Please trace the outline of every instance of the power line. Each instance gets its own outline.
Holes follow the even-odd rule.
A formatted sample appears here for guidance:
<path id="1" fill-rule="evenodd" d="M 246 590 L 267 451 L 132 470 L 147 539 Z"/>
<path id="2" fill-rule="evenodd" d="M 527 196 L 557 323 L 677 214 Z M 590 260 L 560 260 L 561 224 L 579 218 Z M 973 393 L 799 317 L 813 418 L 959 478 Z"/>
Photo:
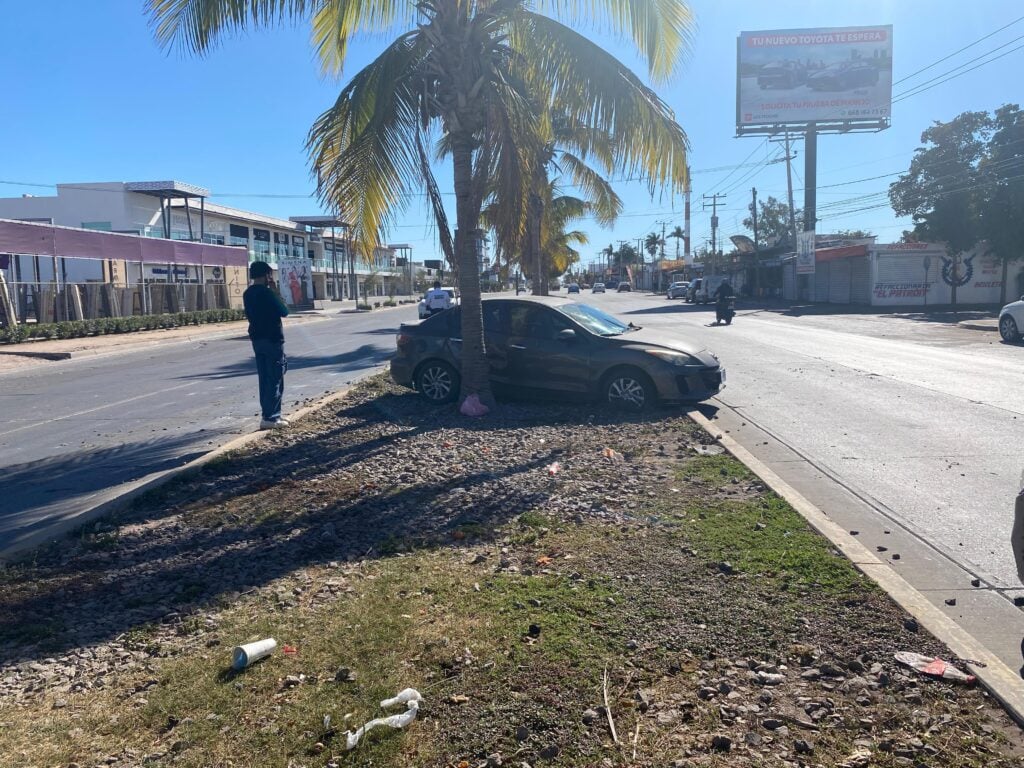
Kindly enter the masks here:
<path id="1" fill-rule="evenodd" d="M 961 76 L 1013 53 L 1024 48 L 1024 43 L 999 55 L 975 65 L 974 67 L 958 72 L 956 71 L 959 67 L 944 73 L 944 75 L 951 75 L 929 85 L 921 84 L 922 87 L 917 87 L 898 95 L 890 102 L 893 104 L 924 92 Z M 1005 46 L 1010 44 L 1010 42 L 983 55 L 986 56 Z M 979 59 L 974 59 L 965 63 L 962 67 Z M 944 77 L 940 75 L 933 79 L 925 82 L 930 83 L 939 77 Z M 1024 38 L 1024 35 L 1015 39 L 1012 43 Z M 954 72 L 957 74 L 949 74 Z"/>
<path id="2" fill-rule="evenodd" d="M 897 85 L 918 75 L 972 47 L 1006 29 L 1024 20 L 1024 16 L 1016 19 L 988 34 L 949 54 L 906 76 L 892 83 L 893 86 Z"/>

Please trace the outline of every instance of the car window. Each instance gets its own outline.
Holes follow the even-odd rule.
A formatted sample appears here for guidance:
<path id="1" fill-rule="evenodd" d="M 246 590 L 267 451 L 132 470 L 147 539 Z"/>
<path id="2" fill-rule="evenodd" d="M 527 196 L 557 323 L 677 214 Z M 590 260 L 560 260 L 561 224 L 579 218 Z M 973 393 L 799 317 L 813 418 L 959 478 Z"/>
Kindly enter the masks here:
<path id="1" fill-rule="evenodd" d="M 509 327 L 511 335 L 536 339 L 553 340 L 560 331 L 571 327 L 567 320 L 545 307 L 524 305 L 509 307 Z"/>
<path id="2" fill-rule="evenodd" d="M 503 332 L 502 316 L 502 305 L 494 301 L 487 301 L 482 303 L 484 329 L 486 333 L 499 333 Z"/>
<path id="3" fill-rule="evenodd" d="M 568 304 L 558 307 L 558 311 L 575 321 L 593 334 L 605 336 L 610 336 L 622 334 L 629 330 L 629 326 L 610 315 L 594 307 L 584 304 Z"/>

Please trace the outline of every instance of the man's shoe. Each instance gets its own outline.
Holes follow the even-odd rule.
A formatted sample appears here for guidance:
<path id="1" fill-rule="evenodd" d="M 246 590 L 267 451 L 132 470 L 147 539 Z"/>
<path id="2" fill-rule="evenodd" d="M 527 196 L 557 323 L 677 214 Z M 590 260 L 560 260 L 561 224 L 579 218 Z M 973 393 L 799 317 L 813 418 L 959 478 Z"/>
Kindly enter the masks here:
<path id="1" fill-rule="evenodd" d="M 263 419 L 260 423 L 260 430 L 264 430 L 280 428 L 289 426 L 289 422 L 285 419 L 281 418 L 276 420 L 269 420 Z"/>

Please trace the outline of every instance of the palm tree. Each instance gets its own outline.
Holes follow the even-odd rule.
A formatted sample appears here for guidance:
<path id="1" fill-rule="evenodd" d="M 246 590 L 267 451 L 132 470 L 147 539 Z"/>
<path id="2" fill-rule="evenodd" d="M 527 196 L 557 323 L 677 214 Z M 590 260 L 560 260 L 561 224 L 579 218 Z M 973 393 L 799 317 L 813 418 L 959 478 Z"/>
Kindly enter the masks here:
<path id="1" fill-rule="evenodd" d="M 165 46 L 177 45 L 198 53 L 208 52 L 222 36 L 254 26 L 271 26 L 282 21 L 311 17 L 314 47 L 325 73 L 341 72 L 351 39 L 362 34 L 382 34 L 405 28 L 375 59 L 348 82 L 333 105 L 313 124 L 308 141 L 312 164 L 319 173 L 318 194 L 330 207 L 345 211 L 358 241 L 369 243 L 385 232 L 412 192 L 425 188 L 438 222 L 441 244 L 457 271 L 462 300 L 462 368 L 460 400 L 475 395 L 485 402 L 491 401 L 484 347 L 476 242 L 485 192 L 482 169 L 499 168 L 509 179 L 533 177 L 531 138 L 542 134 L 538 123 L 551 107 L 603 135 L 615 137 L 615 167 L 646 178 L 651 186 L 667 184 L 680 191 L 686 183 L 686 136 L 665 104 L 622 63 L 581 33 L 557 20 L 609 29 L 634 44 L 655 80 L 668 80 L 679 64 L 690 34 L 693 16 L 681 0 L 546 0 L 541 6 L 551 17 L 534 12 L 526 0 L 146 0 L 156 39 Z M 453 239 L 431 166 L 430 144 L 443 137 L 452 157 L 457 227 Z M 519 182 L 525 201 L 530 183 Z"/>
<path id="2" fill-rule="evenodd" d="M 686 238 L 686 234 L 682 227 L 677 225 L 666 237 L 671 237 L 676 239 L 676 255 L 675 260 L 678 261 L 680 257 L 680 241 Z"/>
<path id="3" fill-rule="evenodd" d="M 645 237 L 644 244 L 644 248 L 651 257 L 652 262 L 656 260 L 656 257 L 659 247 L 664 245 L 664 240 L 655 232 L 651 232 Z"/>

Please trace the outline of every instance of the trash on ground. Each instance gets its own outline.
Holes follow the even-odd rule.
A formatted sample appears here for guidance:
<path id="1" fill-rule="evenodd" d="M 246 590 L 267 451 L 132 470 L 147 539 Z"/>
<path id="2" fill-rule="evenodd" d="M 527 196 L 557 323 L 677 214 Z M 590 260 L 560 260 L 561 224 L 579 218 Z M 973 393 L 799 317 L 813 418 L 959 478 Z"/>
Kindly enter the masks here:
<path id="1" fill-rule="evenodd" d="M 976 680 L 975 676 L 967 674 L 954 666 L 940 659 L 912 652 L 903 651 L 893 654 L 896 660 L 922 674 L 943 679 L 969 684 L 973 684 Z"/>
<path id="2" fill-rule="evenodd" d="M 233 650 L 233 658 L 232 667 L 237 671 L 243 670 L 258 661 L 270 655 L 278 645 L 274 637 L 235 647 Z"/>
<path id="3" fill-rule="evenodd" d="M 379 705 L 385 709 L 400 703 L 406 703 L 407 711 L 402 714 L 373 719 L 354 731 L 347 731 L 346 736 L 346 749 L 351 750 L 358 744 L 363 735 L 378 726 L 386 726 L 397 729 L 404 728 L 415 720 L 422 697 L 418 691 L 409 687 L 400 692 L 394 698 L 382 700 Z"/>
<path id="4" fill-rule="evenodd" d="M 724 448 L 721 446 L 712 444 L 710 445 L 700 445 L 694 446 L 694 451 L 699 455 L 703 455 L 710 456 L 719 455 L 724 453 Z"/>
<path id="5" fill-rule="evenodd" d="M 298 654 L 298 650 L 296 647 L 286 644 L 282 646 L 282 653 L 286 655 L 292 656 Z"/>
<path id="6" fill-rule="evenodd" d="M 547 471 L 549 475 L 553 476 L 557 474 L 561 469 L 560 463 L 556 461 L 551 464 L 547 467 Z"/>
<path id="7" fill-rule="evenodd" d="M 489 408 L 481 402 L 476 393 L 470 395 L 465 399 L 460 407 L 460 413 L 465 416 L 478 417 L 486 415 L 489 411 Z"/>
<path id="8" fill-rule="evenodd" d="M 624 456 L 620 453 L 609 447 L 605 447 L 602 452 L 603 456 L 613 461 L 624 461 Z"/>

